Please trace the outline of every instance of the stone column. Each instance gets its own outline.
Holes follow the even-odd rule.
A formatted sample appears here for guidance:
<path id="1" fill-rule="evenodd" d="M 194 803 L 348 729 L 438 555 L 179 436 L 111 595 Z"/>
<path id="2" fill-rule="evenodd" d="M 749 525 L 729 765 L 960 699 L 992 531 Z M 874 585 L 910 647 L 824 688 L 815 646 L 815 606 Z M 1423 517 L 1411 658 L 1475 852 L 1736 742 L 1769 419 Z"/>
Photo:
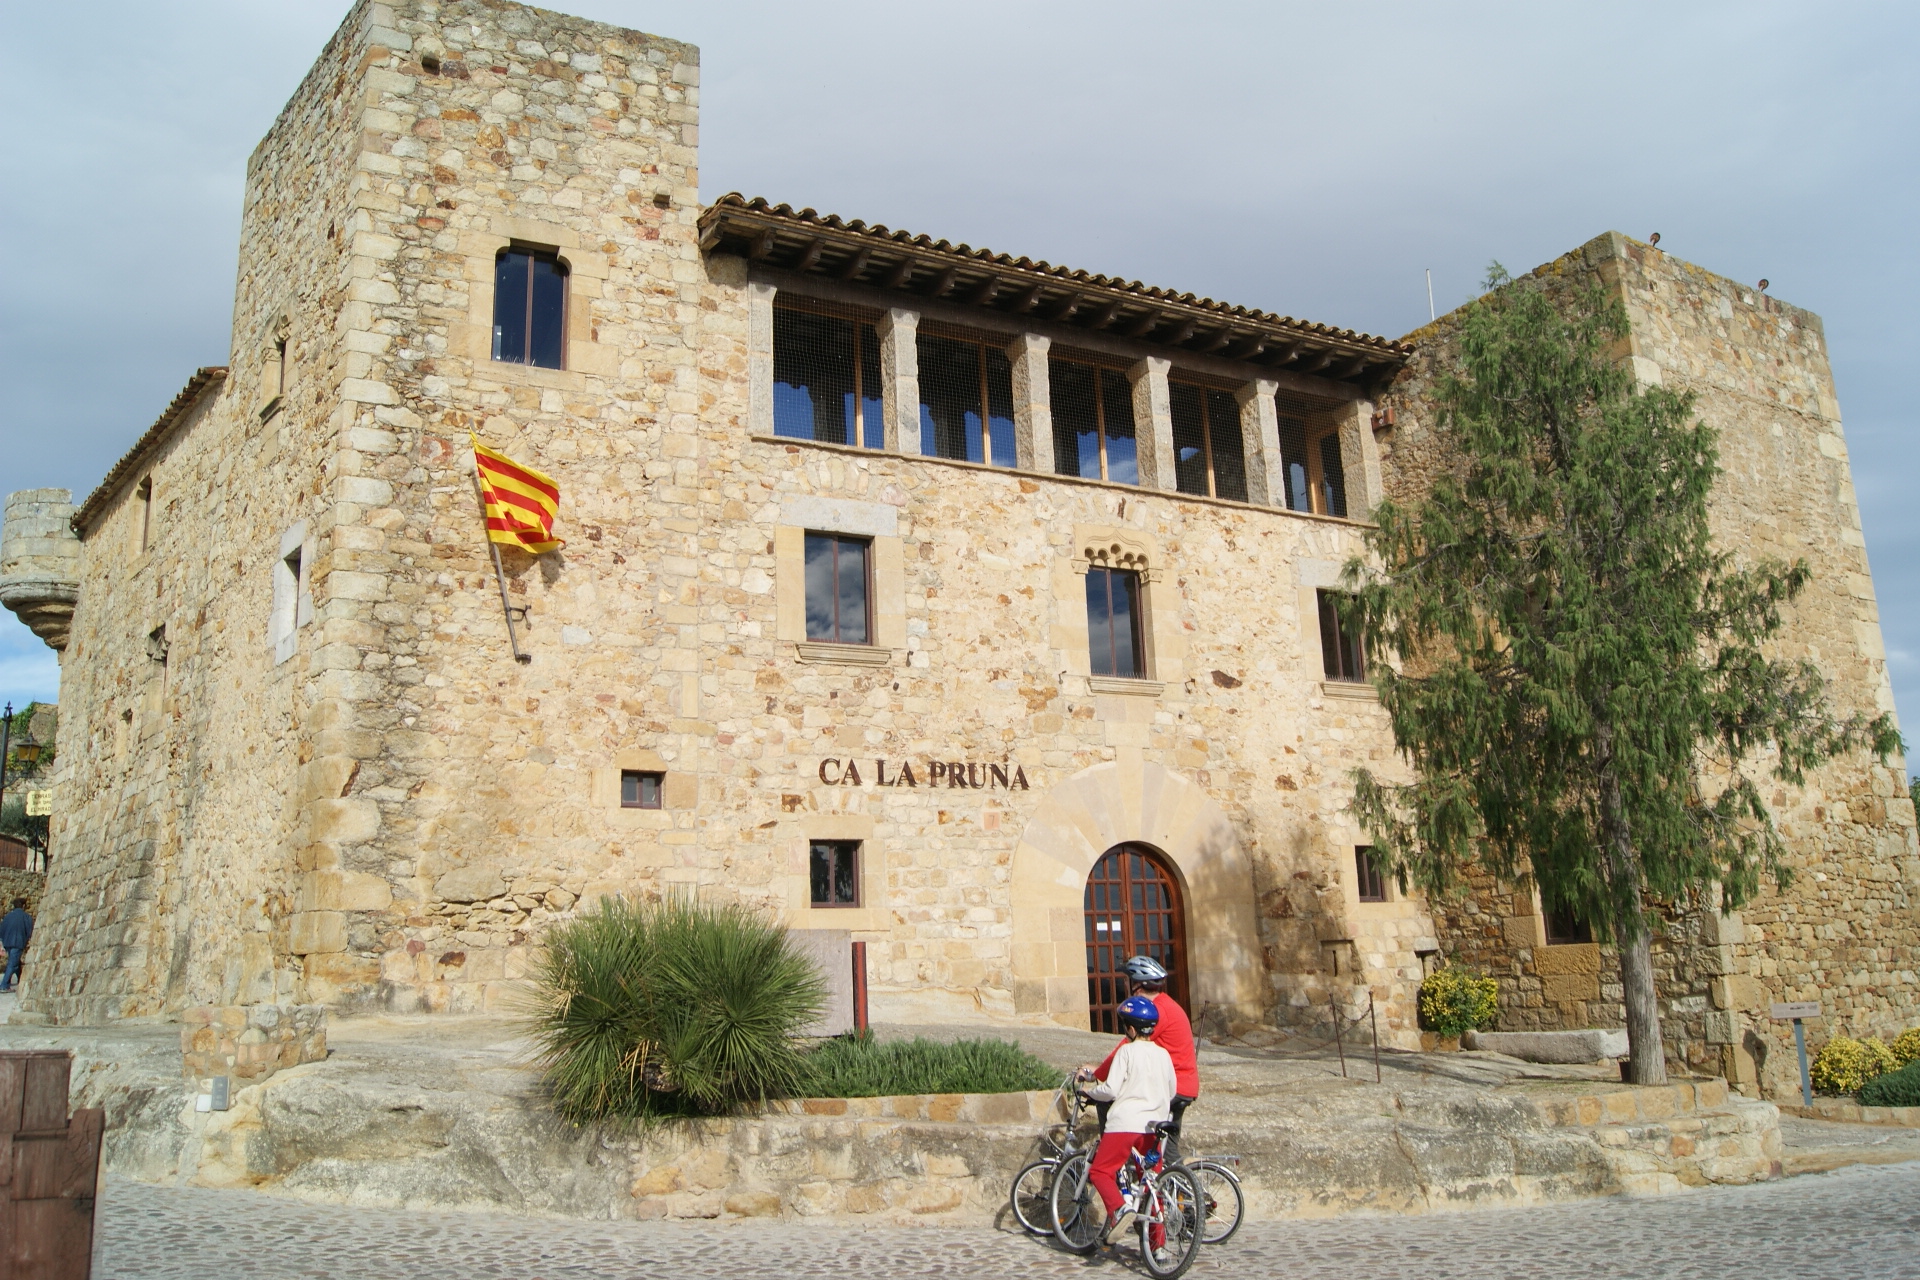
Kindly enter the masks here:
<path id="1" fill-rule="evenodd" d="M 773 435 L 775 430 L 773 406 L 774 368 L 773 345 L 773 304 L 778 288 L 770 284 L 751 282 L 746 285 L 748 302 L 748 431 L 754 435 Z"/>
<path id="2" fill-rule="evenodd" d="M 1249 501 L 1259 505 L 1285 506 L 1284 472 L 1278 436 L 1275 396 L 1278 383 L 1268 380 L 1256 380 L 1246 384 L 1235 393 L 1239 405 L 1247 487 Z"/>
<path id="3" fill-rule="evenodd" d="M 882 370 L 885 447 L 888 451 L 912 455 L 921 454 L 917 345 L 918 312 L 891 308 L 877 325 L 880 344 L 880 361 Z"/>
<path id="4" fill-rule="evenodd" d="M 1339 434 L 1346 491 L 1347 515 L 1349 519 L 1368 520 L 1385 495 L 1377 443 L 1371 430 L 1375 407 L 1371 401 L 1357 400 L 1348 403 L 1341 419 Z"/>
<path id="5" fill-rule="evenodd" d="M 1050 339 L 1039 334 L 1021 334 L 1006 350 L 1012 366 L 1016 468 L 1049 473 L 1054 471 L 1054 450 L 1050 403 L 1050 381 L 1048 359 Z"/>
<path id="6" fill-rule="evenodd" d="M 1139 476 L 1140 487 L 1172 491 L 1177 489 L 1168 375 L 1171 361 L 1156 357 L 1145 357 L 1129 369 L 1137 437 Z"/>

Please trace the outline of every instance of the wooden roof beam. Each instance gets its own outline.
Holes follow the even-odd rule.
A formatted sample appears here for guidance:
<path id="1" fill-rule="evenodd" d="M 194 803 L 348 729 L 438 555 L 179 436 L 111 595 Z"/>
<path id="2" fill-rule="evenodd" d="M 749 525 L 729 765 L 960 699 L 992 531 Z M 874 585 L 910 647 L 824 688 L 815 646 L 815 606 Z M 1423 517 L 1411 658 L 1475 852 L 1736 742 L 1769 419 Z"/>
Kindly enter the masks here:
<path id="1" fill-rule="evenodd" d="M 854 280 L 864 271 L 872 255 L 873 247 L 869 244 L 860 247 L 838 273 L 838 278 L 842 280 Z"/>
<path id="2" fill-rule="evenodd" d="M 804 273 L 812 269 L 819 260 L 826 246 L 826 241 L 824 237 L 815 237 L 806 247 L 794 269 L 798 272 Z"/>
<path id="3" fill-rule="evenodd" d="M 911 255 L 904 257 L 888 274 L 882 285 L 884 289 L 895 290 L 905 287 L 917 264 Z"/>
<path id="4" fill-rule="evenodd" d="M 1122 334 L 1129 338 L 1141 338 L 1152 332 L 1165 320 L 1165 316 L 1157 311 L 1150 311 L 1145 317 L 1124 329 Z"/>
<path id="5" fill-rule="evenodd" d="M 749 251 L 749 258 L 753 261 L 761 261 L 767 258 L 775 246 L 776 240 L 776 228 L 766 227 L 753 242 Z"/>

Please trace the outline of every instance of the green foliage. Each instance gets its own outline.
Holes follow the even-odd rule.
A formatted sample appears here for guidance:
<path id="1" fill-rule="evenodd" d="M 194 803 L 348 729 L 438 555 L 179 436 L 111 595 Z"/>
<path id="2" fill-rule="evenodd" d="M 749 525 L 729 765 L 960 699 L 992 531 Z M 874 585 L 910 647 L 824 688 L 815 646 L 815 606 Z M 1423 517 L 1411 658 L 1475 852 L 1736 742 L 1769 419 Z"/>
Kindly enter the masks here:
<path id="1" fill-rule="evenodd" d="M 783 929 L 740 908 L 670 904 L 646 905 L 608 897 L 592 910 L 551 930 L 535 978 L 535 1032 L 552 1097 L 560 1114 L 577 1123 L 600 1118 L 725 1113 L 743 1102 L 794 1093 L 804 1076 L 805 1060 L 795 1036 L 820 1013 L 825 991 L 816 966 L 792 946 Z"/>
<path id="2" fill-rule="evenodd" d="M 1911 1028 L 1897 1035 L 1888 1047 L 1898 1065 L 1904 1067 L 1920 1060 L 1920 1028 Z"/>
<path id="3" fill-rule="evenodd" d="M 1833 1037 L 1819 1050 L 1809 1067 L 1810 1080 L 1817 1091 L 1829 1094 L 1855 1094 L 1869 1081 L 1897 1067 L 1894 1056 L 1887 1046 L 1877 1038 L 1859 1040 L 1847 1037 Z"/>
<path id="4" fill-rule="evenodd" d="M 1920 1060 L 1912 1060 L 1904 1067 L 1878 1076 L 1864 1083 L 1858 1091 L 1858 1102 L 1864 1106 L 1920 1107 Z"/>
<path id="5" fill-rule="evenodd" d="M 1719 884 L 1726 909 L 1789 877 L 1758 769 L 1739 767 L 1765 758 L 1776 780 L 1799 786 L 1807 770 L 1844 751 L 1867 747 L 1885 757 L 1902 747 L 1889 715 L 1840 717 L 1828 708 L 1824 677 L 1810 662 L 1768 656 L 1784 610 L 1810 579 L 1805 562 L 1741 561 L 1712 545 L 1707 506 L 1719 473 L 1715 430 L 1695 418 L 1692 396 L 1636 384 L 1616 357 L 1629 333 L 1621 301 L 1602 287 L 1509 282 L 1495 266 L 1492 292 L 1468 308 L 1460 325 L 1458 371 L 1439 381 L 1437 434 L 1458 465 L 1415 504 L 1382 503 L 1367 542 L 1373 556 L 1348 563 L 1349 616 L 1365 637 L 1371 675 L 1414 780 L 1397 786 L 1356 769 L 1354 810 L 1390 871 L 1439 896 L 1453 891 L 1471 862 L 1511 883 L 1530 876 L 1551 907 L 1569 908 L 1621 943 L 1631 1029 L 1655 1007 L 1650 992 L 1636 1007 L 1635 982 L 1651 982 L 1649 901 L 1688 902 L 1704 885 Z"/>
<path id="6" fill-rule="evenodd" d="M 1492 977 L 1479 977 L 1448 965 L 1436 970 L 1421 983 L 1418 1001 L 1420 1023 L 1423 1028 L 1445 1037 L 1458 1037 L 1468 1030 L 1491 1027 L 1498 1015 L 1498 983 Z"/>
<path id="7" fill-rule="evenodd" d="M 824 1042 L 806 1055 L 805 1077 L 799 1089 L 807 1097 L 858 1097 L 945 1093 L 995 1093 L 1057 1088 L 1062 1073 L 1011 1042 L 996 1040 L 963 1040 L 945 1043 L 919 1038 L 908 1041 L 878 1041 L 867 1035 L 840 1037 Z"/>

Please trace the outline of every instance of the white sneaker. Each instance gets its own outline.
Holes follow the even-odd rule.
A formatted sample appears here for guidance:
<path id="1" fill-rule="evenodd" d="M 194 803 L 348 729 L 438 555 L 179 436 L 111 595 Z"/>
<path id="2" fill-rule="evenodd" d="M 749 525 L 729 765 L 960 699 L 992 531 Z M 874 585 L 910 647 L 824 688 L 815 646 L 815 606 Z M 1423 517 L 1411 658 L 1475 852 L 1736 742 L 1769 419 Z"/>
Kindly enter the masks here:
<path id="1" fill-rule="evenodd" d="M 1102 1237 L 1103 1243 L 1110 1246 L 1116 1244 L 1124 1232 L 1130 1228 L 1137 1212 L 1129 1206 L 1123 1205 L 1105 1225 Z"/>

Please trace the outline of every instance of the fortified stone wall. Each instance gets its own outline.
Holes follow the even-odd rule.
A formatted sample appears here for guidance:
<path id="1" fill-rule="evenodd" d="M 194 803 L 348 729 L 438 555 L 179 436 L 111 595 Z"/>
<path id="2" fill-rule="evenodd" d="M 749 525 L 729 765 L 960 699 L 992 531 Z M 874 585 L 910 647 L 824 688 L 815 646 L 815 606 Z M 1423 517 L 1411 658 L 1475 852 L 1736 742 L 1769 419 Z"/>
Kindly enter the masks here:
<path id="1" fill-rule="evenodd" d="M 1818 317 L 1616 234 L 1609 233 L 1532 273 L 1554 290 L 1598 279 L 1622 296 L 1632 331 L 1624 351 L 1640 381 L 1696 393 L 1698 414 L 1720 432 L 1721 476 L 1710 513 L 1717 540 L 1741 555 L 1807 560 L 1813 581 L 1789 611 L 1777 653 L 1818 663 L 1839 711 L 1875 714 L 1894 710 L 1877 613 L 1822 328 Z M 1794 1090 L 1790 1029 L 1767 1019 L 1769 1002 L 1820 999 L 1829 1011 L 1828 1032 L 1888 1032 L 1920 1022 L 1914 975 L 1920 951 L 1920 863 L 1902 762 L 1850 757 L 1816 773 L 1802 792 L 1777 787 L 1769 798 L 1789 848 L 1794 881 L 1784 892 L 1769 888 L 1734 917 L 1677 905 L 1656 955 L 1671 1053 L 1691 1066 L 1724 1071 L 1733 1080 L 1785 1096 Z M 1615 957 L 1603 947 L 1546 947 L 1533 894 L 1477 879 L 1461 903 L 1439 907 L 1450 953 L 1506 978 L 1514 998 L 1503 1012 L 1503 1027 L 1619 1025 L 1624 1021 Z M 1458 314 L 1412 336 L 1421 350 L 1390 396 L 1398 421 L 1381 452 L 1388 493 L 1403 501 L 1423 490 L 1449 463 L 1433 430 L 1432 387 L 1457 334 Z"/>

